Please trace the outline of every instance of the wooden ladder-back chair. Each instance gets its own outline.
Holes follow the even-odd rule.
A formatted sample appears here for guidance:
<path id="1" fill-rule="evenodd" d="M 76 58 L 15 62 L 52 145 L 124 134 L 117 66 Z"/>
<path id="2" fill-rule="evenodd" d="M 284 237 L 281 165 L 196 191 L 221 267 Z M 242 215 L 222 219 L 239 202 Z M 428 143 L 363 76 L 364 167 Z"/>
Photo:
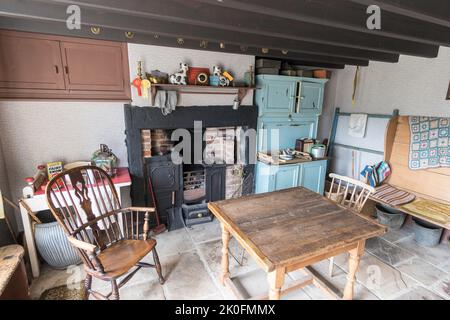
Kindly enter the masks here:
<path id="1" fill-rule="evenodd" d="M 149 226 L 150 214 L 155 212 L 155 208 L 121 208 L 116 190 L 111 179 L 105 171 L 95 166 L 88 166 L 74 167 L 55 176 L 49 183 L 46 189 L 47 202 L 52 213 L 65 231 L 70 242 L 78 252 L 83 262 L 86 273 L 85 287 L 87 299 L 91 293 L 95 299 L 119 299 L 119 288 L 129 281 L 141 267 L 152 267 L 156 269 L 161 284 L 165 282 L 156 250 L 156 240 L 149 237 Z M 110 294 L 104 295 L 91 289 L 92 277 L 111 282 L 112 289 Z M 149 252 L 153 253 L 154 264 L 140 262 Z M 132 267 L 136 267 L 118 283 L 117 279 L 130 271 Z"/>
<path id="2" fill-rule="evenodd" d="M 332 173 L 328 176 L 332 179 L 330 188 L 326 195 L 327 198 L 349 209 L 357 214 L 361 212 L 370 195 L 375 192 L 374 188 L 361 181 Z M 330 259 L 329 274 L 331 278 L 333 276 L 334 262 L 334 256 Z"/>

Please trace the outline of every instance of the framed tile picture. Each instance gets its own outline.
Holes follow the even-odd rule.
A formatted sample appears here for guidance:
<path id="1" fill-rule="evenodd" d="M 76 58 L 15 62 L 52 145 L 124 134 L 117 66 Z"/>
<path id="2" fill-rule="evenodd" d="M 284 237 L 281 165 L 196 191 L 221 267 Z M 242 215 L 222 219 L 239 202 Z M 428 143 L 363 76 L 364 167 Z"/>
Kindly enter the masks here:
<path id="1" fill-rule="evenodd" d="M 450 100 L 450 83 L 449 81 L 449 86 L 446 98 L 446 100 Z"/>

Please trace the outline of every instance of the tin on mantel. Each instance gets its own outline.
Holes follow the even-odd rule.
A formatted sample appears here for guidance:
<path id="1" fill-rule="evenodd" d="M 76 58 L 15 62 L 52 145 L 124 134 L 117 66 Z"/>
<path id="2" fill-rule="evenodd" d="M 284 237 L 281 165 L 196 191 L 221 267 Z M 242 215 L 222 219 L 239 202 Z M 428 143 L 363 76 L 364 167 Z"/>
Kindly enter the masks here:
<path id="1" fill-rule="evenodd" d="M 92 160 L 94 164 L 107 172 L 110 176 L 114 176 L 116 171 L 117 157 L 113 154 L 111 149 L 105 144 L 100 144 L 100 149 L 97 150 L 93 153 Z"/>

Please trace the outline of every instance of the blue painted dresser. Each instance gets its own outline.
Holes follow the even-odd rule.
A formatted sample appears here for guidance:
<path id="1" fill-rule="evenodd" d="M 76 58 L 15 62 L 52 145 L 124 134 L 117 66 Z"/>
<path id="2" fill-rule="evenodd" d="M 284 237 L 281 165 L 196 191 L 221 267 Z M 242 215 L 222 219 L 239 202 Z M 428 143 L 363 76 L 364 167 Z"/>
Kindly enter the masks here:
<path id="1" fill-rule="evenodd" d="M 324 87 L 327 79 L 319 79 L 272 75 L 257 75 L 256 80 L 256 87 L 255 99 L 259 109 L 258 128 L 258 151 L 264 152 L 289 148 L 294 149 L 296 138 L 316 138 L 318 121 L 320 115 L 322 111 Z M 258 161 L 256 168 L 256 193 L 269 192 L 299 186 L 303 186 L 309 189 L 322 194 L 324 190 L 324 183 L 327 164 L 327 160 L 320 160 L 310 162 L 285 165 L 271 165 Z"/>

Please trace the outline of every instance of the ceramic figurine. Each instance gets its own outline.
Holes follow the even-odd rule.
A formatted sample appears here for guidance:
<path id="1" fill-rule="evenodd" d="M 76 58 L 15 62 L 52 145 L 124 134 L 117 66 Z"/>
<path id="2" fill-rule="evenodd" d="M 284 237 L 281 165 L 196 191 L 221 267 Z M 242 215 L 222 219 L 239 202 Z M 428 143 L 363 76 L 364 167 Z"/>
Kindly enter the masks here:
<path id="1" fill-rule="evenodd" d="M 220 77 L 222 73 L 222 69 L 218 66 L 213 66 L 213 75 L 216 76 Z"/>
<path id="2" fill-rule="evenodd" d="M 171 84 L 186 85 L 187 85 L 187 71 L 189 70 L 189 66 L 185 63 L 180 63 L 180 70 L 178 73 L 172 74 L 170 76 L 169 80 Z"/>
<path id="3" fill-rule="evenodd" d="M 218 77 L 219 81 L 219 86 L 224 86 L 222 87 L 229 86 L 230 82 L 230 80 L 222 74 L 222 69 L 218 66 L 213 66 L 213 75 L 217 77 Z"/>

